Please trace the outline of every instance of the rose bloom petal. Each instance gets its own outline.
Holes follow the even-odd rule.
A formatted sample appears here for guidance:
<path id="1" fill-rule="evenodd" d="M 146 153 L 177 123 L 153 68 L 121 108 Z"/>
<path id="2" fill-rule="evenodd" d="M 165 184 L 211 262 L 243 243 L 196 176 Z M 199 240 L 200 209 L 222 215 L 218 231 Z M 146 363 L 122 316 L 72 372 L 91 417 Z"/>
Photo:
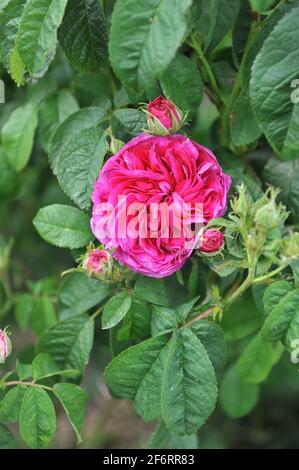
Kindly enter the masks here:
<path id="1" fill-rule="evenodd" d="M 95 184 L 92 197 L 93 211 L 91 226 L 95 237 L 108 249 L 114 249 L 113 255 L 121 265 L 126 265 L 132 270 L 147 276 L 160 278 L 170 275 L 181 268 L 192 253 L 197 239 L 192 229 L 192 224 L 205 224 L 210 220 L 225 214 L 227 203 L 227 195 L 231 181 L 230 177 L 224 174 L 214 154 L 208 149 L 182 135 L 156 136 L 142 134 L 123 147 L 119 153 L 109 159 L 103 167 Z M 149 221 L 152 216 L 153 204 L 160 205 L 155 221 L 155 236 L 153 236 L 153 228 Z M 172 211 L 167 221 L 167 207 L 173 207 L 184 215 L 184 219 L 172 217 Z M 125 206 L 131 210 L 124 215 L 122 198 L 126 198 Z M 141 203 L 142 213 L 134 212 L 134 205 L 139 208 Z M 110 214 L 103 207 L 103 203 L 113 209 Z M 186 213 L 185 204 L 191 205 L 192 211 Z M 139 213 L 139 219 L 135 214 Z"/>

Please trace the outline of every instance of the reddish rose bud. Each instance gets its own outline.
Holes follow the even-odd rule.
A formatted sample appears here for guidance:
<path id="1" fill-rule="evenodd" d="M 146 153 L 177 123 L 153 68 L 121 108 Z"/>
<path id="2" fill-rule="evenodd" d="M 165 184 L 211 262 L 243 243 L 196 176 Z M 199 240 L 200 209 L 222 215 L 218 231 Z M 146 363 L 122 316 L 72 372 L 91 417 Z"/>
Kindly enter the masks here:
<path id="1" fill-rule="evenodd" d="M 208 254 L 215 254 L 217 253 L 223 248 L 224 244 L 224 234 L 217 230 L 210 230 L 208 229 L 203 231 L 203 233 L 201 237 L 200 246 L 199 248 L 200 252 Z"/>
<path id="2" fill-rule="evenodd" d="M 6 329 L 2 330 L 0 330 L 0 363 L 4 363 L 6 359 L 10 354 L 12 349 L 11 341 L 7 333 Z"/>
<path id="3" fill-rule="evenodd" d="M 89 251 L 83 263 L 83 267 L 87 270 L 90 275 L 102 276 L 109 272 L 112 259 L 110 253 L 105 250 L 98 249 L 94 249 Z"/>
<path id="4" fill-rule="evenodd" d="M 159 96 L 152 101 L 148 104 L 146 113 L 147 115 L 147 121 L 148 129 L 149 133 L 156 135 L 167 135 L 171 133 L 176 133 L 182 127 L 183 121 L 183 115 L 182 111 L 171 102 L 162 96 Z"/>

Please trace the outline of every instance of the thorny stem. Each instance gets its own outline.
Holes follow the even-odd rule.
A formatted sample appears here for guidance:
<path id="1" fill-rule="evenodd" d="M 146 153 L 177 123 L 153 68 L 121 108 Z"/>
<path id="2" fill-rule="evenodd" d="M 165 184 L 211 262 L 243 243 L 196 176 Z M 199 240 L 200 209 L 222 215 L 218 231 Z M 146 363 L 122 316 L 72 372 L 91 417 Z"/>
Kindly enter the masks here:
<path id="1" fill-rule="evenodd" d="M 184 324 L 184 327 L 187 327 L 191 325 L 195 322 L 202 319 L 207 318 L 213 311 L 215 306 L 210 306 L 205 312 L 201 312 L 200 314 L 194 317 L 188 321 Z"/>

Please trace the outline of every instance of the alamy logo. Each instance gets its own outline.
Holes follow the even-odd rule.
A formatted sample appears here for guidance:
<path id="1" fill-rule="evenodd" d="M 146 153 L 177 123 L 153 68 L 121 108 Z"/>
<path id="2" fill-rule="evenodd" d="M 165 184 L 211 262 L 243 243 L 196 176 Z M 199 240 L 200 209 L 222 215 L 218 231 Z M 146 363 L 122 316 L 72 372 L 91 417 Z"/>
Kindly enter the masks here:
<path id="1" fill-rule="evenodd" d="M 3 80 L 0 79 L 0 104 L 4 104 L 5 102 L 5 85 L 3 81 Z"/>
<path id="2" fill-rule="evenodd" d="M 291 347 L 293 350 L 291 353 L 291 362 L 294 364 L 298 364 L 299 362 L 299 339 L 293 339 L 291 343 Z"/>
<path id="3" fill-rule="evenodd" d="M 296 89 L 291 93 L 291 102 L 294 104 L 298 104 L 299 102 L 299 79 L 293 79 L 291 83 L 291 88 L 292 88 Z"/>

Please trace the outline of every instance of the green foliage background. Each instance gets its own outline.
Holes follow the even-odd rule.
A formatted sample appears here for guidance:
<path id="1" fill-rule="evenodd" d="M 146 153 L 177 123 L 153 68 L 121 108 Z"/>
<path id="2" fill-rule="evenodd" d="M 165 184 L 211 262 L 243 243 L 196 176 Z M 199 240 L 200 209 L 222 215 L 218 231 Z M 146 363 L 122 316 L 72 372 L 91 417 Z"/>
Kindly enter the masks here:
<path id="1" fill-rule="evenodd" d="M 5 85 L 5 104 L 0 104 L 0 328 L 10 325 L 14 351 L 0 371 L 0 448 L 61 446 L 182 448 L 263 447 L 298 448 L 298 365 L 290 363 L 291 341 L 299 336 L 298 258 L 280 267 L 275 242 L 299 227 L 299 101 L 293 81 L 299 78 L 299 2 L 263 0 L 55 0 L 1 0 L 0 5 L 0 77 Z M 218 286 L 212 295 L 216 305 L 245 275 L 244 255 L 232 225 L 225 221 L 227 241 L 226 263 L 194 257 L 179 274 L 162 281 L 137 276 L 127 278 L 128 289 L 121 283 L 107 284 L 77 271 L 61 279 L 60 273 L 71 268 L 93 238 L 89 225 L 92 186 L 107 155 L 112 138 L 127 142 L 145 128 L 145 117 L 138 107 L 162 93 L 190 114 L 183 132 L 214 151 L 233 181 L 232 194 L 236 194 L 236 186 L 244 182 L 253 205 L 270 184 L 281 189 L 279 198 L 290 211 L 284 228 L 282 222 L 267 240 L 268 255 L 262 254 L 256 261 L 254 277 L 261 277 L 278 267 L 270 285 L 256 282 L 222 313 L 220 306 L 213 320 L 193 321 L 212 285 Z M 111 398 L 104 383 L 104 377 L 112 395 L 134 401 L 135 410 L 146 422 L 159 421 L 157 428 L 138 419 L 129 403 Z M 204 427 L 216 404 L 216 411 Z"/>

